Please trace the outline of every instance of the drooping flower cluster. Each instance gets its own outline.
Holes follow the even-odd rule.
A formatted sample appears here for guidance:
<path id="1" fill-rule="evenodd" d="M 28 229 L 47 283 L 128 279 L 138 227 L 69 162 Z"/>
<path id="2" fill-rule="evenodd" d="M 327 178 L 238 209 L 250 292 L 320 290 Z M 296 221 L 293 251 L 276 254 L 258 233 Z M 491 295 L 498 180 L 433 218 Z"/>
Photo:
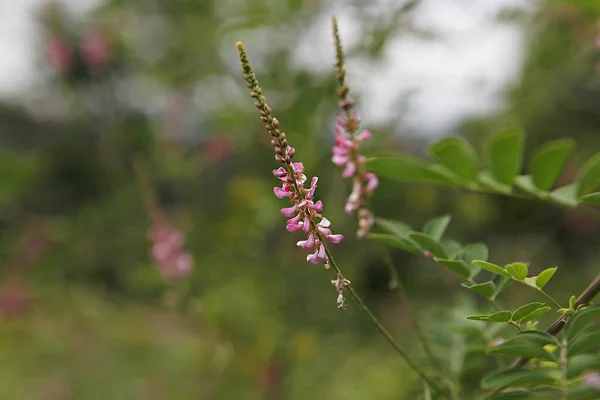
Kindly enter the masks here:
<path id="1" fill-rule="evenodd" d="M 186 277 L 190 273 L 193 263 L 193 257 L 182 248 L 185 241 L 185 235 L 180 231 L 175 229 L 166 223 L 162 222 L 157 224 L 150 228 L 149 232 L 149 236 L 153 244 L 150 252 L 153 259 L 158 263 L 160 271 L 165 278 L 181 278 Z"/>
<path id="2" fill-rule="evenodd" d="M 255 99 L 254 105 L 259 111 L 261 120 L 272 137 L 271 141 L 275 154 L 275 160 L 284 165 L 273 171 L 273 175 L 280 180 L 282 186 L 274 188 L 274 194 L 281 199 L 288 198 L 292 206 L 280 209 L 283 216 L 290 218 L 286 224 L 286 229 L 290 232 L 304 231 L 307 235 L 307 239 L 296 242 L 299 247 L 313 251 L 306 258 L 308 263 L 316 264 L 322 262 L 327 270 L 330 266 L 330 256 L 324 242 L 328 240 L 333 243 L 339 243 L 344 237 L 340 234 L 333 234 L 330 228 L 330 221 L 320 214 L 323 209 L 323 203 L 319 200 L 315 201 L 315 192 L 317 187 L 318 177 L 312 177 L 309 187 L 305 187 L 307 180 L 303 164 L 299 162 L 291 162 L 295 154 L 295 149 L 289 145 L 285 133 L 279 129 L 279 121 L 272 116 L 271 109 L 268 105 L 253 71 L 242 43 L 236 43 L 241 66 L 247 86 L 251 91 L 250 96 Z M 348 285 L 350 281 L 337 290 L 343 305 L 343 287 Z"/>
<path id="3" fill-rule="evenodd" d="M 339 87 L 338 92 L 340 99 L 339 106 L 342 111 L 337 117 L 337 121 L 335 129 L 335 144 L 332 151 L 332 162 L 336 165 L 343 168 L 342 177 L 347 178 L 352 178 L 353 188 L 346 202 L 345 211 L 350 214 L 358 210 L 358 220 L 359 226 L 356 236 L 365 237 L 372 226 L 374 218 L 372 212 L 365 206 L 365 199 L 371 196 L 378 184 L 378 179 L 375 174 L 367 172 L 365 166 L 366 157 L 360 154 L 360 144 L 371 137 L 371 132 L 367 130 L 358 133 L 360 124 L 360 116 L 354 109 L 354 100 L 348 96 L 349 88 L 345 82 L 344 55 L 337 25 L 337 20 L 333 18 L 333 28 L 336 51 L 336 78 Z"/>

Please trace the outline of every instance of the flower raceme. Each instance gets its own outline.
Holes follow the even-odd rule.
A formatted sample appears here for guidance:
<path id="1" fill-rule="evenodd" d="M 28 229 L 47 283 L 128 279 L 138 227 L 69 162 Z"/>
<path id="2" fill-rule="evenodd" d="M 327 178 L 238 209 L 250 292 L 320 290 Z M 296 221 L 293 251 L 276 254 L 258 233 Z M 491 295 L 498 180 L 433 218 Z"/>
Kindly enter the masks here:
<path id="1" fill-rule="evenodd" d="M 254 105 L 260 111 L 260 118 L 272 138 L 271 142 L 275 155 L 275 160 L 283 165 L 273 171 L 273 175 L 280 181 L 281 185 L 273 188 L 275 196 L 281 199 L 289 198 L 292 206 L 281 208 L 281 214 L 289 219 L 286 223 L 286 229 L 292 233 L 302 231 L 307 234 L 306 240 L 297 241 L 297 246 L 311 251 L 306 258 L 307 262 L 313 264 L 323 263 L 327 270 L 332 263 L 338 272 L 338 282 L 335 287 L 338 292 L 338 307 L 345 308 L 343 292 L 345 286 L 349 285 L 349 281 L 345 280 L 329 254 L 325 242 L 338 243 L 344 238 L 341 234 L 334 234 L 330 228 L 331 222 L 321 214 L 323 207 L 322 201 L 314 198 L 317 187 L 318 177 L 313 177 L 307 187 L 308 178 L 305 174 L 303 162 L 292 162 L 296 150 L 289 145 L 286 135 L 279 129 L 279 121 L 272 116 L 271 109 L 268 105 L 253 71 L 242 43 L 238 41 L 236 45 L 242 70 L 248 87 L 251 91 L 250 95 L 255 101 Z"/>
<path id="2" fill-rule="evenodd" d="M 348 95 L 350 89 L 345 82 L 346 71 L 344 67 L 344 55 L 336 19 L 333 18 L 333 29 L 336 53 L 336 80 L 338 84 L 339 107 L 342 112 L 337 118 L 335 130 L 335 144 L 332 151 L 332 161 L 335 165 L 343 168 L 342 174 L 343 178 L 352 178 L 352 191 L 346 202 L 345 211 L 349 214 L 357 211 L 359 227 L 357 231 L 357 236 L 362 237 L 366 236 L 372 225 L 374 218 L 372 213 L 365 205 L 365 199 L 371 196 L 378 184 L 378 179 L 375 174 L 367 172 L 364 164 L 367 158 L 360 154 L 360 144 L 371 137 L 370 131 L 366 130 L 359 133 L 360 117 L 354 108 L 355 102 Z"/>

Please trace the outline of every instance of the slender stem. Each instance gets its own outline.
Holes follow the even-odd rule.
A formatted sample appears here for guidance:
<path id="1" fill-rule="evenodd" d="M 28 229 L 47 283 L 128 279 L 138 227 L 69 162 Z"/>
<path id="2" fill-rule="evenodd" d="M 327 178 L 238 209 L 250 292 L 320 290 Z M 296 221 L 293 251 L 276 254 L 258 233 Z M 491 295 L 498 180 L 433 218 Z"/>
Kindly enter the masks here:
<path id="1" fill-rule="evenodd" d="M 588 304 L 600 291 L 600 274 L 598 274 L 592 281 L 583 291 L 576 301 L 576 308 L 581 305 Z M 563 315 L 556 320 L 547 328 L 546 332 L 554 336 L 561 332 L 561 331 L 565 326 L 569 316 Z M 519 367 L 525 365 L 530 359 L 524 358 L 520 358 L 513 363 L 513 367 Z"/>
<path id="2" fill-rule="evenodd" d="M 551 296 L 543 290 L 539 288 L 538 292 L 539 292 L 552 302 L 558 309 L 562 308 L 562 306 Z"/>
<path id="3" fill-rule="evenodd" d="M 565 338 L 561 342 L 560 357 L 559 361 L 561 376 L 560 381 L 561 399 L 566 400 L 568 395 L 567 369 L 567 342 Z"/>
<path id="4" fill-rule="evenodd" d="M 426 337 L 419 323 L 416 318 L 410 303 L 405 289 L 392 263 L 389 251 L 386 251 L 386 265 L 389 271 L 391 279 L 390 282 L 390 288 L 394 290 L 395 288 L 401 299 L 410 323 L 415 333 L 431 363 L 440 373 L 443 373 L 442 369 L 434 356 Z"/>
<path id="5" fill-rule="evenodd" d="M 425 381 L 424 384 L 424 400 L 432 400 L 430 390 L 428 385 Z"/>
<path id="6" fill-rule="evenodd" d="M 425 382 L 432 388 L 447 398 L 450 398 L 448 390 L 442 388 L 436 383 L 420 368 L 396 342 L 388 331 L 383 326 L 363 301 L 351 285 L 347 285 L 347 289 L 361 310 L 374 325 L 384 338 L 404 360 L 420 377 Z M 343 275 L 326 245 L 325 250 L 330 264 L 338 274 Z"/>

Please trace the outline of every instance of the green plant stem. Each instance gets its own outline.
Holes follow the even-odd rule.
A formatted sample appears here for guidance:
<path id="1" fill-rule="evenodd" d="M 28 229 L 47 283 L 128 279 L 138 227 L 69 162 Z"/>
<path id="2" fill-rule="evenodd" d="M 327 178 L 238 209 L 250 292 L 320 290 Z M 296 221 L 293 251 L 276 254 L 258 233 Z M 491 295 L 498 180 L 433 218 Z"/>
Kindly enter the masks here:
<path id="1" fill-rule="evenodd" d="M 408 355 L 396 342 L 388 331 L 383 326 L 363 301 L 351 285 L 349 285 L 345 288 L 350 292 L 351 296 L 357 304 L 361 310 L 374 325 L 384 338 L 409 366 L 411 368 L 418 374 L 423 381 L 436 391 L 445 397 L 450 398 L 449 390 L 442 388 L 429 377 Z M 342 272 L 335 261 L 327 246 L 324 247 L 330 264 L 338 274 L 343 276 Z"/>
<path id="2" fill-rule="evenodd" d="M 386 265 L 390 274 L 391 279 L 390 282 L 390 289 L 395 289 L 400 297 L 410 322 L 411 326 L 429 359 L 433 367 L 437 369 L 439 373 L 444 374 L 439 364 L 435 358 L 424 333 L 419 323 L 416 318 L 408 298 L 405 288 L 394 267 L 388 250 L 386 253 Z"/>
<path id="3" fill-rule="evenodd" d="M 559 361 L 561 376 L 560 381 L 561 399 L 566 400 L 568 396 L 568 392 L 567 369 L 567 342 L 565 338 L 561 342 L 560 356 Z"/>
<path id="4" fill-rule="evenodd" d="M 558 309 L 563 308 L 555 299 L 543 290 L 541 289 L 536 290 L 543 295 L 555 305 Z"/>

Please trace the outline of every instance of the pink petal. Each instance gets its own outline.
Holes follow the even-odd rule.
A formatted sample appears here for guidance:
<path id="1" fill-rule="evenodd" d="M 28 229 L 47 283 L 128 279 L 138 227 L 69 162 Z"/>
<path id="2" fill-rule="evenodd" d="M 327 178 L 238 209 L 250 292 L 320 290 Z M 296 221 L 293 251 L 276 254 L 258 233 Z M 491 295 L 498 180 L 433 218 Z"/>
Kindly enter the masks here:
<path id="1" fill-rule="evenodd" d="M 311 233 L 306 240 L 296 242 L 298 247 L 306 248 L 310 248 L 314 247 L 315 243 L 315 239 L 313 234 Z"/>
<path id="2" fill-rule="evenodd" d="M 348 162 L 346 165 L 345 169 L 343 170 L 342 175 L 344 178 L 348 178 L 355 174 L 356 168 L 356 164 L 353 162 Z"/>
<path id="3" fill-rule="evenodd" d="M 363 141 L 369 139 L 372 135 L 370 131 L 368 130 L 364 130 L 364 131 L 354 137 L 358 140 L 361 141 Z"/>
<path id="4" fill-rule="evenodd" d="M 298 206 L 296 205 L 291 206 L 293 207 L 283 208 L 281 210 L 281 214 L 286 217 L 291 217 L 297 212 Z"/>
<path id="5" fill-rule="evenodd" d="M 343 235 L 341 234 L 331 234 L 333 235 L 328 235 L 327 238 L 333 243 L 339 243 L 342 239 L 343 241 Z"/>
<path id="6" fill-rule="evenodd" d="M 282 199 L 291 195 L 291 192 L 278 187 L 274 187 L 274 195 L 280 199 Z"/>
<path id="7" fill-rule="evenodd" d="M 316 201 L 314 204 L 311 208 L 314 210 L 319 212 L 323 210 L 323 204 L 321 200 Z"/>

